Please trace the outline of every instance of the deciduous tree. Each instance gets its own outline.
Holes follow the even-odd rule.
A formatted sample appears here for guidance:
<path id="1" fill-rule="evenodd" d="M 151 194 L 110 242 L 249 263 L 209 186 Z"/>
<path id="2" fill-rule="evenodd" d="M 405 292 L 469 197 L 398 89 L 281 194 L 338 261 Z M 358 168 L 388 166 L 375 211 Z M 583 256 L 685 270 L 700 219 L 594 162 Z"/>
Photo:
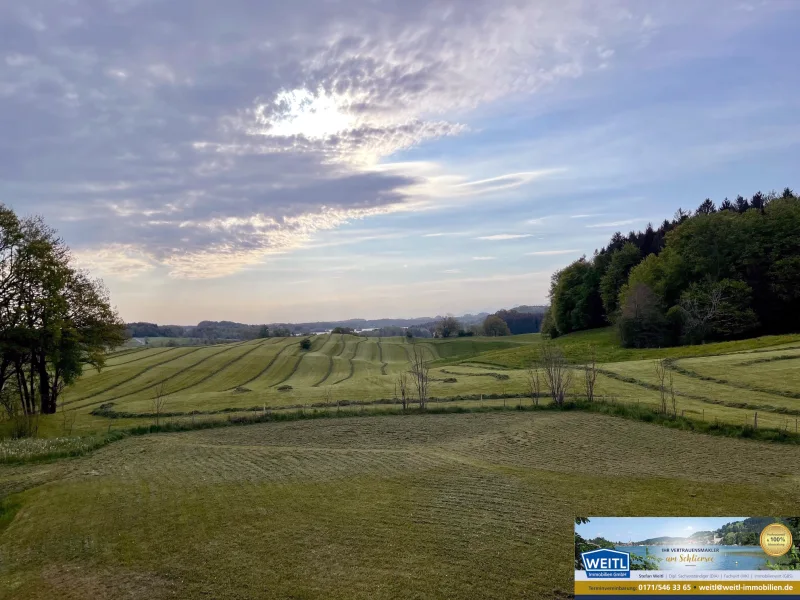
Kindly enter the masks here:
<path id="1" fill-rule="evenodd" d="M 512 334 L 506 322 L 498 316 L 494 315 L 489 315 L 484 321 L 483 325 L 484 335 L 492 337 L 499 336 L 507 336 Z"/>

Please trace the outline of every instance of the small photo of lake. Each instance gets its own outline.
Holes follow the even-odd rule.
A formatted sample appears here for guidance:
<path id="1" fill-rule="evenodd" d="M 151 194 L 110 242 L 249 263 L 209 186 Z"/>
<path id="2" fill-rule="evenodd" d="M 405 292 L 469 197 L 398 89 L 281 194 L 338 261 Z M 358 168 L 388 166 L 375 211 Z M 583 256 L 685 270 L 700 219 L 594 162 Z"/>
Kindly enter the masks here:
<path id="1" fill-rule="evenodd" d="M 711 546 L 719 552 L 693 552 L 687 547 L 688 552 L 663 552 L 668 546 L 653 545 L 655 546 L 615 546 L 616 550 L 627 552 L 633 555 L 644 556 L 648 551 L 650 557 L 658 559 L 659 570 L 679 570 L 683 571 L 702 570 L 761 570 L 766 568 L 768 557 L 758 546 Z M 694 563 L 680 562 L 680 555 L 689 555 L 693 553 L 701 557 L 711 557 L 714 561 L 705 561 L 701 560 Z M 674 557 L 676 562 L 666 561 L 666 557 Z"/>

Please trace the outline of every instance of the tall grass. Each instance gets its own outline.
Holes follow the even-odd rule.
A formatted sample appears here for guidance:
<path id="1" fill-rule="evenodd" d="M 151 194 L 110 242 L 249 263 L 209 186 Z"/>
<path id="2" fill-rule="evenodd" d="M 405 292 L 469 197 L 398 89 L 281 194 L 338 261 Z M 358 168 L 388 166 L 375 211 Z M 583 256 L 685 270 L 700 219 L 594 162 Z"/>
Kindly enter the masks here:
<path id="1" fill-rule="evenodd" d="M 0 441 L 0 464 L 9 464 L 31 462 L 83 455 L 121 437 L 112 433 L 104 436 L 51 438 L 25 438 Z"/>

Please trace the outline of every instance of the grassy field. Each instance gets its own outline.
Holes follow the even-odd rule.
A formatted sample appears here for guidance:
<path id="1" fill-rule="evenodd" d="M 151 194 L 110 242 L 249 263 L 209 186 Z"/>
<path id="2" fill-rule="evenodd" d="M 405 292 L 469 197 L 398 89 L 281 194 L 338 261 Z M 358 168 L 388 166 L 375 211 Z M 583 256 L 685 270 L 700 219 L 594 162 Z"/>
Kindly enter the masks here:
<path id="1" fill-rule="evenodd" d="M 456 402 L 469 405 L 506 398 L 506 402 L 518 402 L 527 395 L 526 368 L 538 354 L 539 335 L 487 338 L 428 339 L 411 342 L 405 338 L 368 338 L 338 334 L 313 337 L 311 350 L 302 350 L 299 338 L 275 338 L 209 346 L 136 348 L 113 353 L 101 373 L 91 369 L 63 394 L 62 406 L 70 415 L 44 418 L 39 429 L 44 436 L 88 435 L 114 428 L 152 422 L 156 390 L 167 394 L 164 410 L 172 420 L 242 411 L 353 404 L 384 405 L 397 397 L 397 375 L 409 369 L 411 355 L 415 346 L 431 364 L 430 394 L 435 402 Z M 679 410 L 684 416 L 736 424 L 753 423 L 757 411 L 759 426 L 795 430 L 800 416 L 800 368 L 800 335 L 767 337 L 720 344 L 652 350 L 620 349 L 610 329 L 568 335 L 554 341 L 576 367 L 594 351 L 600 367 L 596 395 L 608 401 L 653 406 L 659 403 L 653 359 L 667 357 L 678 396 Z M 575 370 L 570 395 L 583 396 L 580 370 Z"/>
<path id="2" fill-rule="evenodd" d="M 538 352 L 539 336 L 418 341 L 418 348 L 431 363 L 431 407 L 477 410 L 507 407 L 508 412 L 377 416 L 395 410 L 395 377 L 409 368 L 414 346 L 404 338 L 366 338 L 339 334 L 314 337 L 310 351 L 300 348 L 300 338 L 279 338 L 196 347 L 128 348 L 112 354 L 102 372 L 89 371 L 64 394 L 60 413 L 40 419 L 40 439 L 0 442 L 0 598 L 242 598 L 562 598 L 571 590 L 572 521 L 575 515 L 784 514 L 796 509 L 800 480 L 800 446 L 703 435 L 592 412 L 515 411 L 514 406 L 528 405 L 525 368 Z M 794 434 L 800 422 L 800 336 L 782 336 L 695 347 L 640 351 L 619 349 L 609 329 L 568 336 L 555 341 L 575 366 L 571 396 L 582 397 L 580 364 L 593 352 L 598 356 L 597 407 L 655 408 L 660 401 L 653 359 L 664 357 L 675 387 L 678 414 L 703 425 L 754 426 Z M 325 418 L 130 437 L 123 432 L 154 423 L 153 396 L 161 388 L 167 396 L 160 423 L 175 428 L 226 423 L 231 419 L 315 413 Z M 29 461 L 69 454 L 70 459 Z"/>
<path id="3" fill-rule="evenodd" d="M 565 597 L 572 588 L 572 519 L 579 514 L 626 515 L 788 514 L 795 510 L 800 474 L 800 447 L 710 437 L 585 413 L 542 412 L 465 415 L 418 415 L 282 423 L 126 439 L 81 458 L 36 465 L 0 466 L 0 492 L 12 495 L 4 501 L 8 517 L 0 520 L 0 597 L 17 599 L 82 598 L 518 598 Z"/>

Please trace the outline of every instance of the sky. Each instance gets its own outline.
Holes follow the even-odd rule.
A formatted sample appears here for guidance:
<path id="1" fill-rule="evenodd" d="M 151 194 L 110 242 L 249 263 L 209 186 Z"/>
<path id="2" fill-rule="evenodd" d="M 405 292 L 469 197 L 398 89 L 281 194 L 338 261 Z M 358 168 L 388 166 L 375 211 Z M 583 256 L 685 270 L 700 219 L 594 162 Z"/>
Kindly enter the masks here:
<path id="1" fill-rule="evenodd" d="M 800 84 L 796 48 L 800 3 L 795 0 L 563 0 L 393 0 L 337 0 L 277 2 L 261 0 L 0 0 L 0 200 L 22 215 L 39 214 L 63 236 L 78 264 L 104 280 L 124 320 L 191 325 L 205 319 L 255 323 L 459 314 L 546 302 L 551 273 L 603 246 L 615 231 L 638 230 L 711 199 L 800 187 L 797 154 L 800 143 Z"/>
<path id="2" fill-rule="evenodd" d="M 700 531 L 715 531 L 726 524 L 743 520 L 747 517 L 606 517 L 590 518 L 588 523 L 576 526 L 576 531 L 586 539 L 593 539 L 597 537 L 602 537 L 610 541 L 636 542 L 659 537 L 689 537 L 694 533 Z"/>

